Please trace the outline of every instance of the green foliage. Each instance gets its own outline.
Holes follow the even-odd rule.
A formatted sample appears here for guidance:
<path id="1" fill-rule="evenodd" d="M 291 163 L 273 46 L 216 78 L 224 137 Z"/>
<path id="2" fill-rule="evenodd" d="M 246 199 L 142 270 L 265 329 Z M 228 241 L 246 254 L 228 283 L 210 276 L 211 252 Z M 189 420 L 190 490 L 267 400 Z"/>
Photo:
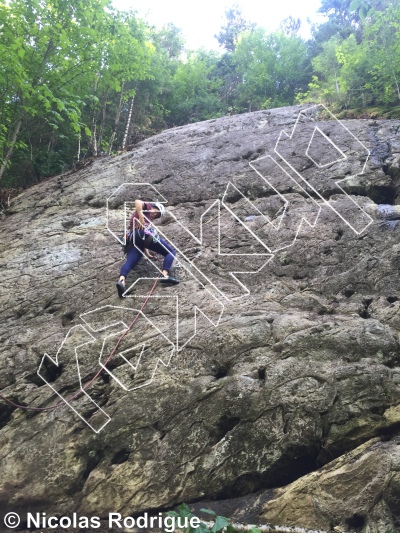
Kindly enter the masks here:
<path id="1" fill-rule="evenodd" d="M 222 116 L 302 102 L 325 102 L 338 113 L 376 109 L 384 116 L 397 116 L 400 99 L 400 6 L 391 0 L 322 0 L 320 10 L 329 20 L 313 27 L 311 40 L 306 41 L 298 35 L 299 21 L 290 17 L 281 23 L 281 31 L 270 33 L 245 19 L 239 6 L 235 5 L 227 10 L 217 39 L 224 50 L 220 53 L 204 50 L 186 51 L 181 29 L 169 23 L 159 30 L 140 20 L 133 11 L 121 12 L 113 8 L 109 0 L 0 0 L 0 182 L 3 187 L 25 187 L 44 178 L 71 169 L 79 160 L 121 150 L 165 128 Z"/>
<path id="2" fill-rule="evenodd" d="M 173 97 L 173 78 L 179 66 L 182 62 L 181 57 L 183 53 L 184 41 L 180 29 L 172 24 L 168 24 L 159 30 L 150 28 L 148 38 L 152 42 L 155 51 L 151 58 L 150 70 L 152 74 L 151 78 L 139 82 L 136 86 L 136 90 L 133 123 L 130 134 L 128 144 L 132 144 L 150 135 L 157 133 L 166 128 L 170 119 L 170 108 Z"/>
<path id="3" fill-rule="evenodd" d="M 252 32 L 256 24 L 247 21 L 243 15 L 240 7 L 236 4 L 225 10 L 225 20 L 223 25 L 219 34 L 215 36 L 221 47 L 230 52 L 232 52 L 236 49 L 237 42 L 241 34 L 248 31 Z"/>
<path id="4" fill-rule="evenodd" d="M 229 520 L 223 517 L 215 517 L 215 523 L 212 529 L 208 528 L 204 522 L 200 522 L 199 526 L 195 528 L 191 527 L 184 529 L 186 533 L 215 533 L 219 531 L 229 524 Z M 187 518 L 190 522 L 190 519 L 196 516 L 190 510 L 190 509 L 186 503 L 182 503 L 182 504 L 178 506 L 177 512 L 173 511 L 168 512 L 166 515 L 174 517 L 177 519 L 181 517 L 182 518 Z M 213 511 L 201 509 L 205 512 L 216 516 Z M 221 523 L 225 524 L 219 527 Z M 217 519 L 219 520 L 218 525 L 217 524 Z"/>
<path id="5" fill-rule="evenodd" d="M 179 125 L 208 119 L 220 115 L 220 105 L 218 93 L 221 85 L 221 80 L 217 79 L 213 74 L 218 60 L 217 54 L 200 50 L 196 52 L 189 53 L 186 61 L 179 63 L 171 81 L 171 91 L 167 103 L 170 113 L 167 120 L 170 125 Z"/>
<path id="6" fill-rule="evenodd" d="M 216 533 L 220 531 L 224 528 L 230 525 L 230 520 L 222 516 L 218 516 L 214 511 L 207 509 L 202 508 L 201 511 L 205 513 L 210 514 L 213 518 L 211 519 L 215 522 L 214 523 L 212 527 L 209 531 L 212 533 Z"/>
<path id="7" fill-rule="evenodd" d="M 324 44 L 334 37 L 339 40 L 343 40 L 347 38 L 351 35 L 355 35 L 358 41 L 362 38 L 361 34 L 360 19 L 357 13 L 349 9 L 351 0 L 322 0 L 321 6 L 318 11 L 328 17 L 327 21 L 319 25 L 315 24 L 312 30 L 312 38 L 309 43 L 310 50 L 313 58 L 323 51 Z"/>
<path id="8" fill-rule="evenodd" d="M 3 163 L 2 171 L 8 162 L 14 149 L 21 148 L 21 133 L 36 122 L 35 118 L 45 119 L 52 129 L 57 129 L 59 123 L 64 119 L 68 120 L 73 129 L 79 129 L 79 99 L 72 91 L 68 90 L 68 78 L 77 78 L 85 73 L 88 66 L 99 52 L 91 42 L 92 36 L 88 28 L 93 23 L 94 9 L 95 5 L 104 7 L 105 3 L 90 1 L 86 4 L 70 2 L 66 0 L 46 3 L 37 1 L 11 0 L 10 5 L 0 4 L 0 26 L 1 30 L 0 53 L 2 60 L 2 69 L 0 73 L 0 94 L 1 122 L 7 132 L 0 147 L 0 154 Z"/>
<path id="9" fill-rule="evenodd" d="M 395 7 L 391 7 L 381 12 L 375 12 L 373 19 L 366 28 L 365 34 L 366 36 L 365 41 L 369 54 L 374 58 L 373 65 L 369 71 L 371 77 L 369 81 L 370 86 L 375 96 L 376 103 L 385 102 L 383 103 L 399 102 L 400 96 L 400 5 Z"/>
<path id="10" fill-rule="evenodd" d="M 262 28 L 258 28 L 252 32 L 242 35 L 234 54 L 234 60 L 236 64 L 236 70 L 242 80 L 238 88 L 237 104 L 244 111 L 248 111 L 293 104 L 296 93 L 306 87 L 309 80 L 308 71 L 310 65 L 308 60 L 306 46 L 303 40 L 293 35 L 286 35 L 282 32 L 267 34 Z"/>
<path id="11" fill-rule="evenodd" d="M 227 533 L 235 533 L 235 529 L 228 518 L 218 515 L 213 510 L 202 508 L 200 511 L 210 516 L 210 522 L 213 522 L 213 526 L 209 527 L 202 521 L 199 526 L 195 528 L 191 527 L 179 529 L 185 530 L 185 533 L 217 533 L 221 531 L 225 528 Z M 177 511 L 171 511 L 167 513 L 167 515 L 175 518 L 186 518 L 189 520 L 197 515 L 192 513 L 189 507 L 186 503 L 183 503 L 177 507 Z M 261 533 L 261 529 L 253 528 L 248 533 Z"/>
<path id="12" fill-rule="evenodd" d="M 163 53 L 167 55 L 168 59 L 173 59 L 178 60 L 182 53 L 184 49 L 184 39 L 182 35 L 182 31 L 172 23 L 168 23 L 158 31 L 153 29 L 153 38 L 156 45 L 159 50 Z"/>
<path id="13" fill-rule="evenodd" d="M 349 6 L 349 10 L 358 14 L 360 20 L 365 21 L 366 17 L 371 17 L 378 11 L 382 11 L 390 6 L 390 0 L 352 0 Z"/>
<path id="14" fill-rule="evenodd" d="M 316 75 L 309 85 L 309 92 L 302 95 L 301 100 L 320 98 L 329 105 L 334 105 L 337 109 L 362 108 L 381 105 L 394 106 L 400 99 L 400 6 L 387 8 L 384 12 L 374 9 L 372 17 L 362 23 L 363 38 L 358 42 L 356 35 L 352 34 L 344 40 L 336 36 L 323 44 L 321 52 L 313 59 L 313 67 Z"/>
<path id="15" fill-rule="evenodd" d="M 298 34 L 299 31 L 301 27 L 301 19 L 299 18 L 295 19 L 294 17 L 290 16 L 286 18 L 285 18 L 280 25 L 280 29 L 287 35 L 292 36 Z"/>
<path id="16" fill-rule="evenodd" d="M 15 151 L 31 146 L 31 170 L 41 168 L 39 176 L 46 175 L 38 161 L 33 160 L 37 139 L 56 138 L 56 132 L 63 128 L 63 135 L 76 143 L 84 135 L 91 139 L 95 137 L 94 127 L 100 107 L 106 105 L 104 94 L 120 93 L 124 81 L 130 79 L 142 79 L 149 75 L 147 69 L 152 46 L 140 42 L 133 34 L 126 18 L 123 14 L 113 11 L 106 0 L 88 0 L 84 3 L 71 0 L 11 0 L 8 4 L 0 3 L 0 55 L 1 59 L 0 82 L 0 178 L 8 166 Z M 85 111 L 89 108 L 90 112 L 85 117 Z M 55 144 L 49 141 L 51 148 Z"/>

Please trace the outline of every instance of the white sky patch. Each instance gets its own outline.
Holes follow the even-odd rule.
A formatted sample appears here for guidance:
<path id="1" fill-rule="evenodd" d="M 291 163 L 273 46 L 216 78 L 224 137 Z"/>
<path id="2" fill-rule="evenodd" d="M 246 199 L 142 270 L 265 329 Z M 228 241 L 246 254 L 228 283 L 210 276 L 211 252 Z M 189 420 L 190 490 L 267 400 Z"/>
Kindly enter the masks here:
<path id="1" fill-rule="evenodd" d="M 127 10 L 132 9 L 138 12 L 138 15 L 158 27 L 162 26 L 170 21 L 183 30 L 187 48 L 192 49 L 204 48 L 219 50 L 218 42 L 214 37 L 219 31 L 222 24 L 225 10 L 236 2 L 227 0 L 204 0 L 200 2 L 193 2 L 181 0 L 112 0 L 115 7 L 120 10 Z M 277 30 L 281 21 L 290 16 L 302 19 L 302 29 L 300 33 L 305 39 L 310 36 L 309 27 L 307 23 L 307 17 L 313 22 L 323 22 L 326 17 L 316 14 L 321 4 L 321 0 L 247 0 L 241 4 L 240 0 L 235 3 L 240 4 L 242 12 L 246 18 L 269 31 Z"/>

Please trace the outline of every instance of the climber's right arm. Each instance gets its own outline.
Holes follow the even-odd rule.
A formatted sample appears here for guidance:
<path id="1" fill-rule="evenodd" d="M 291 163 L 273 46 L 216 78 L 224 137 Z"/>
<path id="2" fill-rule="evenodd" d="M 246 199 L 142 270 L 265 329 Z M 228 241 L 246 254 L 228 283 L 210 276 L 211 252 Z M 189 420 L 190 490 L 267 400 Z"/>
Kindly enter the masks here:
<path id="1" fill-rule="evenodd" d="M 146 226 L 145 225 L 145 223 L 143 213 L 144 202 L 140 200 L 136 199 L 135 202 L 135 208 L 138 215 L 139 222 L 142 227 Z"/>

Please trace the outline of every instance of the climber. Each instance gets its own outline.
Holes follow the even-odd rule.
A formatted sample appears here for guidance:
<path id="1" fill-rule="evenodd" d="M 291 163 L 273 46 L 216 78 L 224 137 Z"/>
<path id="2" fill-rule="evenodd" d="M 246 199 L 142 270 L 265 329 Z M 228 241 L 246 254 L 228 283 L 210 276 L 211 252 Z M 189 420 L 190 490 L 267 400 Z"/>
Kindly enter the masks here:
<path id="1" fill-rule="evenodd" d="M 119 279 L 116 284 L 119 297 L 124 297 L 126 278 L 129 273 L 139 262 L 144 254 L 150 259 L 154 259 L 154 255 L 150 254 L 149 250 L 157 253 L 164 257 L 162 269 L 162 274 L 161 283 L 174 285 L 180 282 L 170 275 L 170 270 L 176 254 L 175 250 L 159 236 L 155 228 L 152 223 L 152 221 L 161 217 L 165 214 L 165 208 L 163 204 L 155 202 L 144 202 L 137 199 L 135 202 L 135 211 L 131 217 L 129 227 L 130 232 L 127 237 L 127 256 L 126 261 L 121 267 Z"/>

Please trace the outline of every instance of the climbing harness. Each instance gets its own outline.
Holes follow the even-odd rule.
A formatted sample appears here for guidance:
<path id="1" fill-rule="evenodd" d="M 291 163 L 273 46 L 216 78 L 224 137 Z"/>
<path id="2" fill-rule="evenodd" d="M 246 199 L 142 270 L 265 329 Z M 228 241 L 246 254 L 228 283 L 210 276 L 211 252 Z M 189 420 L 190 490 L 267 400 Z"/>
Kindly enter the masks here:
<path id="1" fill-rule="evenodd" d="M 76 393 L 68 399 L 53 405 L 45 407 L 31 407 L 18 404 L 0 394 L 0 399 L 12 406 L 21 409 L 31 411 L 46 411 L 58 408 L 77 398 L 79 396 L 96 380 L 103 370 L 102 366 L 92 379 L 87 383 Z M 106 366 L 114 355 L 118 347 L 128 332 L 130 331 L 148 302 L 161 276 L 160 273 L 156 280 L 144 301 L 140 309 L 128 327 L 118 339 L 113 349 L 109 355 L 104 365 L 104 368 Z"/>
<path id="2" fill-rule="evenodd" d="M 152 241 L 155 243 L 159 242 L 160 240 L 159 234 L 158 233 L 155 227 L 146 226 L 144 230 L 144 233 L 147 237 L 142 238 L 145 239 L 150 236 L 152 237 Z"/>
<path id="3" fill-rule="evenodd" d="M 146 226 L 143 230 L 135 230 L 138 231 L 143 231 L 143 237 L 139 237 L 144 241 L 149 242 L 151 241 L 155 243 L 160 242 L 160 237 L 155 227 Z M 124 255 L 127 255 L 130 246 L 134 245 L 134 231 L 129 231 L 131 232 L 125 233 L 125 239 L 123 235 L 120 239 L 125 242 L 121 246 Z"/>

